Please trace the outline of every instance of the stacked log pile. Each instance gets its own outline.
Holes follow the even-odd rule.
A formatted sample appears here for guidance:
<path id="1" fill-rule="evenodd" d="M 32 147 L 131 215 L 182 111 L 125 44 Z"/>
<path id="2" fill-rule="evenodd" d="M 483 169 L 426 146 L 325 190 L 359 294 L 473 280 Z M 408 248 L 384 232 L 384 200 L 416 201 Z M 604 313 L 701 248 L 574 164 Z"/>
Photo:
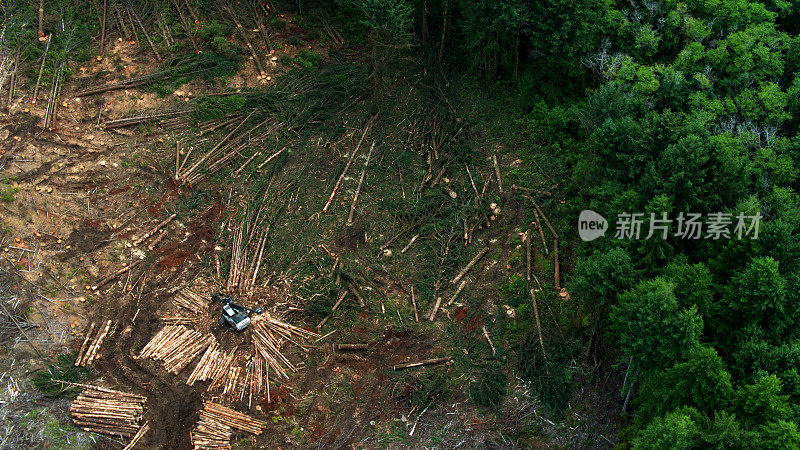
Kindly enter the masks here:
<path id="1" fill-rule="evenodd" d="M 265 315 L 252 324 L 253 343 L 258 354 L 262 356 L 270 368 L 283 378 L 289 379 L 287 371 L 295 372 L 299 369 L 289 361 L 280 350 L 281 344 L 283 339 L 307 351 L 304 341 L 317 339 L 321 336 L 316 333 L 300 328 Z"/>
<path id="2" fill-rule="evenodd" d="M 205 334 L 189 329 L 182 325 L 169 326 L 162 328 L 139 353 L 139 358 L 151 358 L 163 361 L 166 370 L 174 374 L 178 373 L 209 347 L 216 344 L 215 338 L 210 334 Z"/>
<path id="3" fill-rule="evenodd" d="M 266 375 L 264 371 L 264 360 L 260 358 L 256 354 L 249 360 L 246 366 L 246 371 L 245 386 L 249 389 L 248 400 L 248 407 L 251 407 L 253 398 L 261 398 L 264 388 L 264 379 Z M 242 389 L 240 397 L 241 401 L 244 397 L 245 389 Z"/>
<path id="4" fill-rule="evenodd" d="M 135 448 L 139 442 L 150 429 L 149 422 L 143 425 L 136 434 L 133 438 L 122 450 L 131 450 Z"/>
<path id="5" fill-rule="evenodd" d="M 200 413 L 200 420 L 206 419 L 210 422 L 220 423 L 231 428 L 251 433 L 256 435 L 260 435 L 266 423 L 227 407 L 210 402 L 204 402 L 204 408 Z"/>
<path id="6" fill-rule="evenodd" d="M 209 380 L 216 381 L 215 375 L 217 374 L 217 369 L 222 361 L 226 358 L 216 345 L 210 345 L 207 349 L 189 377 L 186 383 L 191 386 L 196 382 Z"/>
<path id="7" fill-rule="evenodd" d="M 198 322 L 198 317 L 172 317 L 168 316 L 166 317 L 162 317 L 162 322 L 166 325 L 187 325 L 194 324 Z"/>
<path id="8" fill-rule="evenodd" d="M 266 424 L 263 422 L 229 408 L 210 402 L 205 402 L 203 410 L 200 411 L 200 419 L 191 434 L 191 438 L 194 449 L 230 449 L 230 438 L 234 429 L 245 431 L 257 435 L 261 433 Z"/>
<path id="9" fill-rule="evenodd" d="M 75 362 L 75 366 L 88 366 L 95 360 L 98 358 L 98 351 L 103 342 L 110 330 L 112 325 L 112 321 L 108 320 L 103 329 L 97 328 L 96 334 L 92 334 L 95 330 L 96 325 L 93 321 L 80 350 Z"/>
<path id="10" fill-rule="evenodd" d="M 140 429 L 146 398 L 142 396 L 94 386 L 86 386 L 86 388 L 71 405 L 70 411 L 73 422 L 83 430 L 113 436 L 130 437 L 136 435 Z"/>
<path id="11" fill-rule="evenodd" d="M 274 334 L 261 321 L 251 325 L 252 327 L 253 343 L 257 351 L 277 374 L 288 381 L 289 377 L 286 371 L 287 369 L 295 373 L 297 369 L 280 351 L 280 342 Z"/>
<path id="12" fill-rule="evenodd" d="M 201 417 L 195 428 L 191 433 L 191 440 L 195 450 L 218 449 L 231 449 L 230 440 L 232 433 L 232 428 L 216 421 L 212 418 L 201 413 Z"/>
<path id="13" fill-rule="evenodd" d="M 200 295 L 190 290 L 184 290 L 177 293 L 175 297 L 175 303 L 179 306 L 188 310 L 197 315 L 203 314 L 209 302 Z"/>

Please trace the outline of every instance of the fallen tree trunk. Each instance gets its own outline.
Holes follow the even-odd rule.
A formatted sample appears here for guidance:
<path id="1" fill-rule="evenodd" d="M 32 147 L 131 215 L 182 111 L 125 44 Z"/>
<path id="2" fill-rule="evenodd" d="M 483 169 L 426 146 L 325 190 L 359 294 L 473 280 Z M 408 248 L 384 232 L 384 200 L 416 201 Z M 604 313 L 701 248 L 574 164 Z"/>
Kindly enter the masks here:
<path id="1" fill-rule="evenodd" d="M 451 284 L 455 284 L 459 282 L 469 271 L 487 252 L 488 254 L 489 248 L 485 247 L 480 250 L 478 254 L 471 260 L 453 280 L 451 280 Z"/>
<path id="2" fill-rule="evenodd" d="M 160 72 L 158 73 L 150 74 L 132 78 L 99 86 L 95 86 L 78 91 L 74 94 L 76 97 L 80 97 L 94 94 L 123 89 L 127 89 L 140 86 L 157 80 L 164 76 L 164 73 Z"/>
<path id="3" fill-rule="evenodd" d="M 501 194 L 504 192 L 503 188 L 501 175 L 497 158 L 496 154 L 492 156 L 494 168 L 497 179 L 499 191 Z"/>
<path id="4" fill-rule="evenodd" d="M 112 281 L 121 275 L 134 268 L 140 264 L 143 260 L 140 259 L 128 265 L 117 271 L 111 275 L 103 279 L 91 288 L 95 291 L 106 284 Z"/>
<path id="5" fill-rule="evenodd" d="M 346 296 L 348 292 L 347 290 L 344 290 L 335 303 L 331 309 L 331 313 L 326 316 L 316 327 L 319 331 L 320 330 L 333 314 L 333 313 L 340 305 Z"/>
<path id="6" fill-rule="evenodd" d="M 333 344 L 333 349 L 338 351 L 355 350 L 367 350 L 370 344 L 364 343 L 356 343 L 354 344 Z"/>
<path id="7" fill-rule="evenodd" d="M 42 60 L 36 82 L 32 100 L 32 104 L 36 103 L 38 93 L 45 64 L 50 45 L 51 40 L 52 36 L 52 32 L 47 38 L 47 40 L 44 52 L 42 56 Z"/>
<path id="8" fill-rule="evenodd" d="M 150 231 L 135 241 L 134 241 L 133 245 L 136 246 L 140 244 L 150 238 L 154 234 L 170 223 L 178 214 L 174 213 L 163 221 Z"/>
<path id="9" fill-rule="evenodd" d="M 439 308 L 440 308 L 442 300 L 442 296 L 437 296 L 437 299 L 432 310 L 431 311 L 428 318 L 429 321 L 434 321 Z"/>
<path id="10" fill-rule="evenodd" d="M 544 358 L 547 358 L 545 347 L 543 341 L 542 330 L 538 311 L 538 307 L 534 289 L 530 290 L 535 321 L 537 329 L 538 337 L 540 343 Z"/>
<path id="11" fill-rule="evenodd" d="M 451 362 L 453 358 L 447 357 L 437 358 L 420 361 L 416 362 L 399 364 L 393 366 L 393 371 L 402 370 L 410 368 L 439 364 Z"/>
<path id="12" fill-rule="evenodd" d="M 357 154 L 361 144 L 369 129 L 369 126 L 367 126 L 364 131 L 361 138 L 353 151 L 335 185 L 328 200 L 323 208 L 322 212 L 325 213 L 329 208 L 341 184 L 345 177 L 348 170 L 351 165 Z"/>
<path id="13" fill-rule="evenodd" d="M 125 126 L 136 125 L 141 123 L 155 121 L 166 118 L 177 117 L 191 113 L 192 110 L 182 110 L 178 111 L 173 111 L 129 117 L 107 121 L 101 124 L 101 128 L 106 129 L 120 128 Z"/>
<path id="14" fill-rule="evenodd" d="M 353 224 L 353 219 L 359 196 L 366 173 L 375 144 L 374 141 L 368 153 L 366 161 L 361 173 L 358 185 L 354 195 L 349 214 L 347 220 L 347 225 L 350 226 Z"/>

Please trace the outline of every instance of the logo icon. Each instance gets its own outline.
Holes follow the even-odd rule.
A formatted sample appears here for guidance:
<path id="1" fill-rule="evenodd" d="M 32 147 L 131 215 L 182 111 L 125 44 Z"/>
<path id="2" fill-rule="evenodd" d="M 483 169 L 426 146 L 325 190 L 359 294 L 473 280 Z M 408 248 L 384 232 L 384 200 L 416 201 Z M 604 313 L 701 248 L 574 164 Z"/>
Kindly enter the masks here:
<path id="1" fill-rule="evenodd" d="M 582 210 L 579 216 L 578 226 L 579 237 L 584 241 L 591 241 L 603 236 L 604 236 L 608 228 L 608 222 L 603 216 L 596 212 L 591 210 Z"/>

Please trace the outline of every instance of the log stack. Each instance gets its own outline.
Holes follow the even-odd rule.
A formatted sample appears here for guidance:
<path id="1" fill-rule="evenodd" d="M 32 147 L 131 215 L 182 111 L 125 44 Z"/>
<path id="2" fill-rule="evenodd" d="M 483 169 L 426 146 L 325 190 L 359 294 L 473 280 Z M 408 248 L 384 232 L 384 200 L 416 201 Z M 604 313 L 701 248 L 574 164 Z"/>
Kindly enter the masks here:
<path id="1" fill-rule="evenodd" d="M 280 352 L 280 345 L 279 336 L 274 333 L 262 322 L 258 322 L 251 325 L 252 329 L 253 343 L 257 351 L 277 374 L 287 380 L 289 379 L 287 371 L 296 372 L 297 368 Z"/>
<path id="2" fill-rule="evenodd" d="M 166 316 L 161 319 L 164 325 L 190 325 L 195 324 L 199 321 L 197 317 L 184 317 L 170 316 Z"/>
<path id="3" fill-rule="evenodd" d="M 190 290 L 182 290 L 175 295 L 175 302 L 177 305 L 186 309 L 197 315 L 199 315 L 203 313 L 208 305 L 208 301 L 198 294 Z"/>
<path id="4" fill-rule="evenodd" d="M 232 433 L 232 428 L 218 422 L 201 412 L 200 420 L 195 428 L 190 435 L 193 446 L 195 450 L 206 450 L 231 449 L 230 440 Z"/>
<path id="5" fill-rule="evenodd" d="M 109 319 L 106 323 L 104 328 L 97 328 L 96 334 L 92 334 L 95 330 L 95 324 L 93 321 L 80 350 L 75 362 L 75 366 L 86 366 L 91 365 L 92 362 L 98 358 L 98 351 L 103 342 L 110 330 L 113 322 Z"/>
<path id="6" fill-rule="evenodd" d="M 209 347 L 216 344 L 216 339 L 210 334 L 205 334 L 189 329 L 182 325 L 166 326 L 155 335 L 139 354 L 139 358 L 151 358 L 163 361 L 166 370 L 174 374 L 178 373 Z"/>
<path id="7" fill-rule="evenodd" d="M 216 345 L 210 345 L 207 349 L 189 377 L 186 383 L 191 386 L 198 381 L 205 381 L 213 378 L 213 376 L 216 372 L 217 367 L 224 358 L 223 354 Z"/>
<path id="8" fill-rule="evenodd" d="M 237 351 L 238 347 L 225 354 L 224 352 L 212 369 L 209 378 L 212 381 L 209 387 L 209 390 L 214 390 L 223 385 L 225 381 L 224 377 L 228 375 Z"/>
<path id="9" fill-rule="evenodd" d="M 248 402 L 248 407 L 251 407 L 253 398 L 259 399 L 262 396 L 264 388 L 264 379 L 266 375 L 264 371 L 264 360 L 257 355 L 259 354 L 254 354 L 248 362 L 246 366 L 246 373 L 245 386 L 249 389 Z M 243 400 L 245 390 L 242 390 L 242 394 L 239 400 Z"/>
<path id="10" fill-rule="evenodd" d="M 142 396 L 94 386 L 86 386 L 86 388 L 70 406 L 70 412 L 73 422 L 85 431 L 126 438 L 136 435 L 140 429 L 146 398 Z"/>
<path id="11" fill-rule="evenodd" d="M 320 338 L 319 334 L 297 327 L 264 314 L 251 324 L 253 340 L 252 341 L 257 353 L 261 355 L 266 363 L 268 368 L 272 368 L 277 374 L 285 379 L 289 378 L 287 371 L 296 372 L 299 368 L 290 362 L 280 350 L 281 344 L 284 339 L 304 350 L 308 350 L 305 341 Z"/>
<path id="12" fill-rule="evenodd" d="M 256 435 L 260 435 L 266 423 L 227 407 L 210 402 L 204 402 L 204 408 L 200 413 L 200 420 L 206 419 L 210 422 L 221 424 L 235 429 L 251 433 Z"/>

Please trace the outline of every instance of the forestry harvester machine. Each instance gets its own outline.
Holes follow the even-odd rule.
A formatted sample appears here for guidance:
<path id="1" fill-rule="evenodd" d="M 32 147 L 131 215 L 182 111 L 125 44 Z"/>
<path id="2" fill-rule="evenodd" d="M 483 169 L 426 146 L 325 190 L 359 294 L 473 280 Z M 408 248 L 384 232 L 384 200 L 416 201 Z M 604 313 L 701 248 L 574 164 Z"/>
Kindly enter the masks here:
<path id="1" fill-rule="evenodd" d="M 219 321 L 220 325 L 230 325 L 235 331 L 240 331 L 246 328 L 251 322 L 249 314 L 260 314 L 263 308 L 252 309 L 235 303 L 231 297 L 223 295 L 219 293 L 212 294 L 212 300 L 222 304 L 222 315 Z"/>

